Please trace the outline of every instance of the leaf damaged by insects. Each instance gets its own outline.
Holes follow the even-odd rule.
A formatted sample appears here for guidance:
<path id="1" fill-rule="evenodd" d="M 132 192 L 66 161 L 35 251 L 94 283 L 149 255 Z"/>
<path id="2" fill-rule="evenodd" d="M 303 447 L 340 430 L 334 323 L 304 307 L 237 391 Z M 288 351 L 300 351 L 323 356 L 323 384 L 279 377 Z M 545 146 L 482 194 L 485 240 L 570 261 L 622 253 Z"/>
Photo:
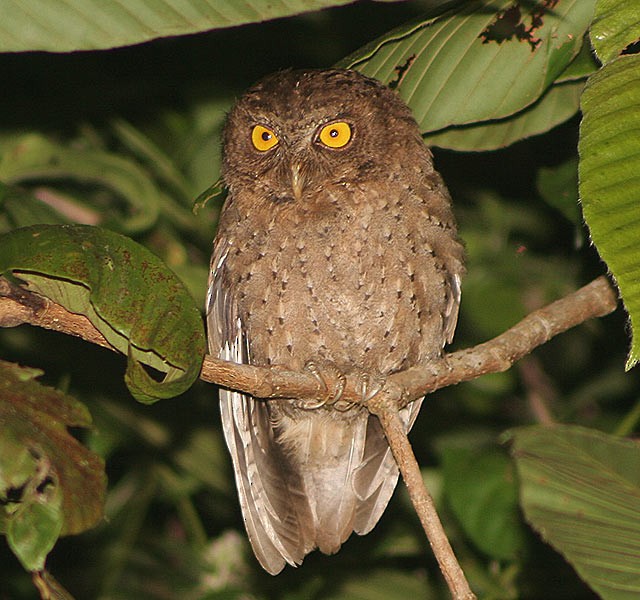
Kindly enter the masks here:
<path id="1" fill-rule="evenodd" d="M 388 83 L 388 87 L 392 89 L 396 89 L 401 83 L 416 57 L 415 53 L 407 57 L 407 58 L 403 63 L 398 65 L 394 67 L 394 71 L 398 74 L 395 78 Z"/>
<path id="2" fill-rule="evenodd" d="M 91 417 L 84 405 L 60 391 L 41 385 L 34 378 L 37 372 L 0 360 L 0 531 L 6 535 L 9 546 L 25 568 L 31 571 L 42 571 L 48 553 L 54 546 L 59 536 L 79 533 L 94 526 L 102 519 L 106 479 L 103 460 L 84 446 L 68 432 L 69 427 L 91 427 Z"/>
<path id="3" fill-rule="evenodd" d="M 501 44 L 506 41 L 516 40 L 529 43 L 532 52 L 536 50 L 543 40 L 535 35 L 544 25 L 544 17 L 547 11 L 553 10 L 559 0 L 544 0 L 535 4 L 534 9 L 524 16 L 518 2 L 497 13 L 493 22 L 484 29 L 480 35 L 483 44 L 494 42 Z"/>

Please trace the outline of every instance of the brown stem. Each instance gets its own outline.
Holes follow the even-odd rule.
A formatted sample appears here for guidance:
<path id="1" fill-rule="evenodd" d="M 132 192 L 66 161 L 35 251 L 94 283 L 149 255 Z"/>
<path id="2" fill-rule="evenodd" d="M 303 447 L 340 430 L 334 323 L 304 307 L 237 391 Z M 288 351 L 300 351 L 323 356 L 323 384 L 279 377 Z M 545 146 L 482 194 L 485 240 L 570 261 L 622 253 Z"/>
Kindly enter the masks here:
<path id="1" fill-rule="evenodd" d="M 438 515 L 432 498 L 423 481 L 421 472 L 397 409 L 399 398 L 402 394 L 402 389 L 387 387 L 385 393 L 380 393 L 368 402 L 367 406 L 379 419 L 407 488 L 412 503 L 454 600 L 475 600 L 475 596 L 470 587 L 453 551 Z"/>
<path id="2" fill-rule="evenodd" d="M 557 398 L 558 394 L 542 367 L 540 360 L 533 356 L 529 355 L 519 362 L 518 367 L 519 375 L 525 387 L 527 401 L 530 411 L 538 423 L 549 426 L 554 424 L 555 420 L 550 407 Z"/>

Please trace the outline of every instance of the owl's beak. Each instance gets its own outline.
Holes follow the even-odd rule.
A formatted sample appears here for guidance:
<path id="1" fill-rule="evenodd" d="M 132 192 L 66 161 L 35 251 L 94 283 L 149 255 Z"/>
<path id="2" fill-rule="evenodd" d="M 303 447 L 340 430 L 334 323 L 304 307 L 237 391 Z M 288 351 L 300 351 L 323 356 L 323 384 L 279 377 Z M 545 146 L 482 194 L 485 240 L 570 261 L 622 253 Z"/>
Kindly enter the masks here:
<path id="1" fill-rule="evenodd" d="M 302 169 L 300 165 L 294 162 L 291 166 L 291 181 L 294 198 L 299 202 L 302 198 L 303 192 L 305 184 L 304 177 L 302 173 Z"/>

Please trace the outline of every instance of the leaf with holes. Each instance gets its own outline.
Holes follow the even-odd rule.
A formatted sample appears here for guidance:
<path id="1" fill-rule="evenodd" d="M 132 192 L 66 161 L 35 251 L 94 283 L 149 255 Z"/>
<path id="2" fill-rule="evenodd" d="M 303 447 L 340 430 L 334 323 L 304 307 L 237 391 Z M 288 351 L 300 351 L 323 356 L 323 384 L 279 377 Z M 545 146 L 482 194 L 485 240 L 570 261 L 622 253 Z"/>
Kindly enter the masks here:
<path id="1" fill-rule="evenodd" d="M 619 55 L 627 46 L 640 40 L 640 11 L 637 3 L 626 0 L 598 0 L 590 32 L 591 41 L 598 57 L 603 63 L 607 63 Z"/>
<path id="2" fill-rule="evenodd" d="M 461 10 L 396 30 L 346 59 L 344 63 L 395 87 L 411 107 L 423 133 L 435 132 L 446 127 L 506 118 L 534 103 L 563 72 L 579 53 L 593 13 L 594 0 L 567 0 L 557 3 L 553 0 L 529 4 L 510 2 L 506 0 L 490 0 L 486 2 L 467 2 Z"/>
<path id="3" fill-rule="evenodd" d="M 42 570 L 46 557 L 60 535 L 79 533 L 97 524 L 102 517 L 106 480 L 103 460 L 81 444 L 68 433 L 68 427 L 91 427 L 91 417 L 84 406 L 72 398 L 54 389 L 43 386 L 34 380 L 37 371 L 0 361 L 0 529 L 6 536 L 10 547 L 27 570 Z"/>

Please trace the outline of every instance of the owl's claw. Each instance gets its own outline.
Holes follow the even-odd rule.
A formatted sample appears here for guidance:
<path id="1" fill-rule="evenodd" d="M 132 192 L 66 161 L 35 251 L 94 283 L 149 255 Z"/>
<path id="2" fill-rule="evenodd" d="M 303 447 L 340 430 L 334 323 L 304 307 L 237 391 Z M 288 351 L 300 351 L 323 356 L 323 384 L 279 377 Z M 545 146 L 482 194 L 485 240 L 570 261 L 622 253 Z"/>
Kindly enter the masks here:
<path id="1" fill-rule="evenodd" d="M 341 372 L 331 363 L 323 363 L 321 367 L 313 361 L 308 361 L 305 365 L 305 370 L 311 373 L 321 385 L 324 389 L 326 393 L 325 398 L 316 402 L 306 402 L 304 408 L 311 410 L 329 406 L 339 411 L 343 411 L 347 410 L 351 407 L 352 403 L 341 400 L 346 384 L 346 376 Z"/>
<path id="2" fill-rule="evenodd" d="M 383 388 L 386 382 L 385 378 L 367 373 L 361 373 L 358 379 L 357 388 L 361 396 L 361 402 L 365 404 L 380 392 Z"/>

